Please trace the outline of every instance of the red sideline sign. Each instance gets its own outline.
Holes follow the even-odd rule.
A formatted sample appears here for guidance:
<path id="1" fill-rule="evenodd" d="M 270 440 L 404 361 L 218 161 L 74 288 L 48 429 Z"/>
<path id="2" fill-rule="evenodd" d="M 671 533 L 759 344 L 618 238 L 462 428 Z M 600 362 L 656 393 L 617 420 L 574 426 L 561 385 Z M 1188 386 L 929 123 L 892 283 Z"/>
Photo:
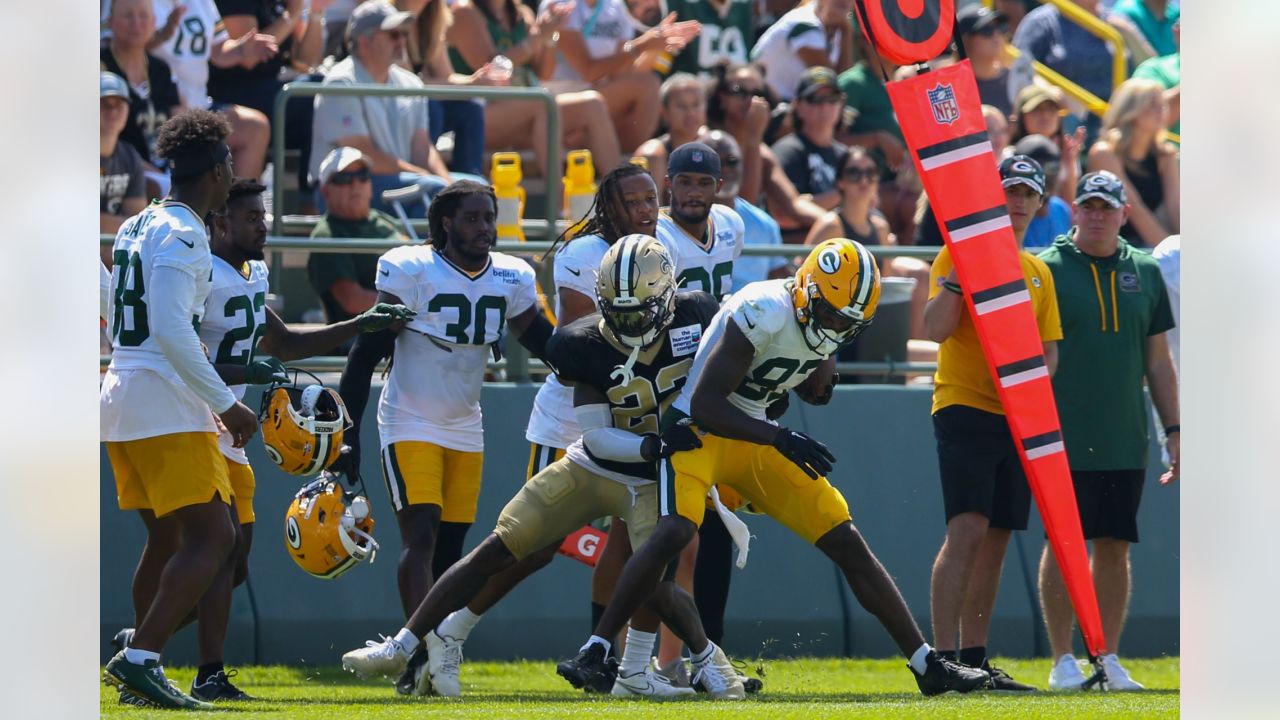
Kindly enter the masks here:
<path id="1" fill-rule="evenodd" d="M 607 534 L 591 526 L 587 525 L 583 527 L 566 537 L 559 548 L 558 553 L 580 562 L 590 567 L 594 567 L 607 542 Z"/>

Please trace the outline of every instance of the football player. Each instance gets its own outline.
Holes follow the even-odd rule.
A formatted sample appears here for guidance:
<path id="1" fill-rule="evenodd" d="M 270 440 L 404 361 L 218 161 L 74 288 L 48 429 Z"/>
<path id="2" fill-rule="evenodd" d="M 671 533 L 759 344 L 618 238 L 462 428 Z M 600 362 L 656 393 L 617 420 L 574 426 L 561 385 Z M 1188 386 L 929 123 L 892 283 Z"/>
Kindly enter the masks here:
<path id="1" fill-rule="evenodd" d="M 604 663 L 607 641 L 650 594 L 668 564 L 690 541 L 704 517 L 704 498 L 715 483 L 730 486 L 760 512 L 769 515 L 816 546 L 839 566 L 858 601 L 881 621 L 906 657 L 922 694 L 931 695 L 953 690 L 965 692 L 987 684 L 989 674 L 940 658 L 925 641 L 896 586 L 853 525 L 845 499 L 825 478 L 836 460 L 826 446 L 805 434 L 767 420 L 767 406 L 803 381 L 872 321 L 881 295 L 879 275 L 873 256 L 858 243 L 840 238 L 821 243 L 813 249 L 793 279 L 756 282 L 734 295 L 718 312 L 697 353 L 689 379 L 664 422 L 664 426 L 692 420 L 703 434 L 700 448 L 676 454 L 660 465 L 660 520 L 651 537 L 629 560 L 599 627 L 578 656 L 559 665 L 558 672 L 575 683 L 607 672 Z"/>
<path id="2" fill-rule="evenodd" d="M 718 308 L 714 298 L 702 292 L 676 294 L 672 262 L 660 243 L 643 235 L 630 235 L 617 242 L 604 256 L 597 282 L 599 311 L 560 328 L 548 343 L 546 359 L 573 388 L 573 403 L 582 433 L 561 458 L 527 482 L 503 510 L 493 533 L 440 578 L 405 626 L 395 636 L 343 655 L 343 667 L 363 675 L 399 672 L 424 638 L 431 657 L 426 669 L 419 673 L 419 693 L 438 683 L 439 624 L 452 609 L 463 606 L 491 577 L 595 518 L 609 514 L 626 519 L 633 544 L 640 547 L 658 519 L 657 461 L 700 442 L 688 426 L 674 425 L 659 434 L 657 420 L 684 384 L 703 332 Z M 721 650 L 700 634 L 692 598 L 665 582 L 651 600 L 650 610 L 677 628 L 690 647 L 699 649 L 694 664 L 705 687 L 713 696 L 743 698 L 743 684 Z M 593 689 L 614 694 L 671 697 L 694 694 L 692 689 L 674 687 L 648 668 L 655 633 L 632 629 L 616 682 Z M 454 687 L 435 687 L 440 694 L 457 695 L 456 678 Z"/>
<path id="3" fill-rule="evenodd" d="M 353 479 L 359 477 L 360 442 L 359 425 L 369 395 L 370 377 L 377 363 L 394 352 L 395 358 L 377 407 L 382 470 L 396 515 L 403 547 L 399 560 L 398 581 L 400 597 L 406 617 L 418 607 L 431 584 L 433 576 L 460 557 L 466 531 L 474 521 L 482 474 L 483 433 L 480 397 L 489 349 L 498 345 L 508 325 L 519 342 L 540 358 L 553 327 L 539 309 L 534 271 L 524 260 L 491 250 L 496 241 L 496 199 L 490 186 L 460 180 L 438 193 L 428 211 L 431 244 L 395 248 L 379 258 L 376 279 L 379 302 L 405 305 L 417 315 L 402 329 L 359 335 L 352 349 L 339 388 L 354 425 L 344 437 L 352 449 L 333 466 Z"/>
<path id="4" fill-rule="evenodd" d="M 675 264 L 678 284 L 682 290 L 702 290 L 722 299 L 732 292 L 733 263 L 741 253 L 744 242 L 744 227 L 742 219 L 732 208 L 714 203 L 723 183 L 719 155 L 702 142 L 691 142 L 674 149 L 668 160 L 665 190 L 670 196 L 670 206 L 659 219 L 657 236 L 667 249 Z"/>
<path id="5" fill-rule="evenodd" d="M 212 112 L 193 110 L 166 121 L 157 135 L 157 153 L 171 162 L 171 193 L 126 222 L 117 233 L 112 252 L 111 314 L 113 355 L 100 390 L 100 431 L 112 466 L 121 510 L 138 510 L 149 532 L 133 587 L 135 602 L 136 628 L 130 644 L 107 663 L 103 680 L 147 702 L 166 708 L 208 709 L 212 706 L 189 696 L 167 681 L 159 657 L 173 630 L 194 608 L 233 550 L 236 528 L 229 504 L 232 494 L 226 466 L 217 447 L 218 421 L 224 426 L 236 447 L 242 447 L 257 430 L 257 415 L 237 399 L 206 358 L 196 331 L 211 285 L 212 260 L 203 216 L 226 202 L 233 176 L 226 119 Z M 174 548 L 161 547 L 161 536 L 177 538 Z M 159 527 L 171 523 L 179 530 L 171 535 Z M 154 582 L 154 591 L 138 584 L 148 577 Z"/>

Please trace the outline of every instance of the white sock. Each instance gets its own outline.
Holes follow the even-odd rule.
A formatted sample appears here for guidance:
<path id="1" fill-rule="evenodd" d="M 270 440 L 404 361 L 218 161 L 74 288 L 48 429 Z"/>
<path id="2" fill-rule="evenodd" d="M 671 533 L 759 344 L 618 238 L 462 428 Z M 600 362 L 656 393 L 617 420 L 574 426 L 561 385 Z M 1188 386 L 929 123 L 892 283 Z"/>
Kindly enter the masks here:
<path id="1" fill-rule="evenodd" d="M 142 665 L 149 660 L 154 660 L 158 662 L 161 657 L 159 653 L 128 647 L 124 650 L 125 660 L 133 664 Z"/>
<path id="2" fill-rule="evenodd" d="M 691 662 L 695 668 L 699 668 L 707 663 L 713 655 L 716 648 L 715 643 L 709 642 L 702 652 L 694 653 L 690 647 Z"/>
<path id="3" fill-rule="evenodd" d="M 437 634 L 443 637 L 446 636 L 461 641 L 465 641 L 471 631 L 480 620 L 482 616 L 472 612 L 466 606 L 452 613 L 444 619 L 436 629 Z"/>
<path id="4" fill-rule="evenodd" d="M 393 638 L 404 650 L 407 655 L 412 655 L 420 643 L 420 639 L 411 631 L 407 628 L 402 628 Z"/>
<path id="5" fill-rule="evenodd" d="M 629 628 L 626 637 L 626 643 L 623 657 L 619 670 L 620 675 L 628 676 L 644 672 L 648 665 L 656 640 L 657 634 Z"/>
<path id="6" fill-rule="evenodd" d="M 588 648 L 591 644 L 596 643 L 603 646 L 606 657 L 607 657 L 611 649 L 611 643 L 607 640 L 597 635 L 591 635 L 587 643 L 580 648 L 580 651 Z"/>
<path id="7" fill-rule="evenodd" d="M 909 663 L 914 672 L 922 676 L 925 674 L 927 667 L 927 657 L 932 649 L 928 643 L 923 644 L 910 656 Z"/>

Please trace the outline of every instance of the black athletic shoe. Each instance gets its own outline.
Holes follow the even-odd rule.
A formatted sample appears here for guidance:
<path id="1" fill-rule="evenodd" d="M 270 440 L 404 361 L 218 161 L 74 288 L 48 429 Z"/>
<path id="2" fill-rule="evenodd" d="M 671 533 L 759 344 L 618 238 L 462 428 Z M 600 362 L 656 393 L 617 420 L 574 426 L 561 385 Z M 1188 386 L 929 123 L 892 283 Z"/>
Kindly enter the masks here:
<path id="1" fill-rule="evenodd" d="M 405 669 L 395 683 L 396 693 L 403 695 L 414 695 L 418 682 L 420 669 L 424 669 L 428 661 L 428 655 L 425 643 L 420 643 L 409 659 Z"/>
<path id="2" fill-rule="evenodd" d="M 1014 680 L 1007 672 L 997 667 L 992 666 L 988 662 L 984 662 L 980 669 L 989 673 L 990 677 L 989 690 L 996 691 L 1025 692 L 1035 692 L 1037 688 Z"/>
<path id="3" fill-rule="evenodd" d="M 134 628 L 124 628 L 116 633 L 110 642 L 117 653 L 122 652 L 131 643 L 134 632 Z"/>
<path id="4" fill-rule="evenodd" d="M 922 694 L 926 696 L 933 696 L 953 691 L 963 693 L 986 686 L 991 678 L 986 671 L 965 666 L 954 661 L 943 659 L 932 649 L 926 659 L 926 672 L 919 676 L 912 668 L 912 673 Z"/>
<path id="5" fill-rule="evenodd" d="M 233 670 L 229 673 L 222 671 L 214 674 L 203 683 L 197 683 L 193 680 L 190 694 L 194 698 L 208 702 L 231 701 L 250 701 L 254 699 L 231 683 L 230 678 L 238 674 L 237 670 Z"/>
<path id="6" fill-rule="evenodd" d="M 617 674 L 617 663 L 610 664 L 606 659 L 604 646 L 598 643 L 591 643 L 572 659 L 560 662 L 557 666 L 557 673 L 575 687 L 590 692 L 606 694 L 610 693 Z"/>

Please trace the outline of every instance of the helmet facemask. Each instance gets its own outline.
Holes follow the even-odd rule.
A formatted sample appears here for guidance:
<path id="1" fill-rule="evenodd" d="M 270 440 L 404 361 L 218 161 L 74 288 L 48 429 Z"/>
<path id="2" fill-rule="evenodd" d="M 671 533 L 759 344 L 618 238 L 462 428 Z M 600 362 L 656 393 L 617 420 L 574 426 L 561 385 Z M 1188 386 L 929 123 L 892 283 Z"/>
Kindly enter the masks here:
<path id="1" fill-rule="evenodd" d="M 807 292 L 809 301 L 803 313 L 802 334 L 808 347 L 815 352 L 829 357 L 851 342 L 873 321 L 874 317 L 862 317 L 862 313 L 851 307 L 837 308 L 822 297 L 816 283 L 810 283 Z"/>
<path id="2" fill-rule="evenodd" d="M 669 284 L 658 294 L 644 299 L 632 298 L 607 299 L 599 296 L 598 302 L 604 321 L 617 340 L 629 348 L 642 348 L 648 346 L 663 332 L 673 319 L 674 313 L 675 287 Z"/>

